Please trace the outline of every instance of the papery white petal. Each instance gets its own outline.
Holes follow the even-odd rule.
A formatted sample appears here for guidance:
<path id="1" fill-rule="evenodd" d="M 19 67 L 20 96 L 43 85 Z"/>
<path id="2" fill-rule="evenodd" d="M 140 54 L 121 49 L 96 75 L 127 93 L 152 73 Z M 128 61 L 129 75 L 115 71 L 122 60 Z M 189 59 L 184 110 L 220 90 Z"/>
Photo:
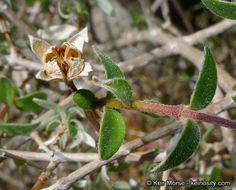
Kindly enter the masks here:
<path id="1" fill-rule="evenodd" d="M 60 25 L 55 25 L 51 26 L 48 28 L 44 30 L 38 30 L 37 32 L 38 36 L 39 36 L 44 39 L 51 40 L 64 40 L 66 39 L 77 30 L 77 27 L 76 27 L 72 25 L 67 24 L 64 24 Z"/>
<path id="2" fill-rule="evenodd" d="M 68 40 L 68 43 L 72 45 L 81 52 L 83 51 L 84 42 L 88 42 L 88 28 L 86 27 L 78 33 L 73 36 L 73 37 Z"/>
<path id="3" fill-rule="evenodd" d="M 42 71 L 41 71 L 36 74 L 36 78 L 42 80 L 49 81 L 53 79 L 48 75 L 47 74 L 45 70 L 44 70 Z"/>
<path id="4" fill-rule="evenodd" d="M 42 71 L 41 71 L 36 74 L 36 78 L 41 80 L 48 81 L 60 81 L 64 79 L 64 77 L 62 75 L 50 74 L 51 75 L 47 74 L 48 73 L 44 70 Z"/>
<path id="5" fill-rule="evenodd" d="M 77 90 L 82 89 L 86 88 L 85 87 L 85 84 L 83 80 L 80 79 L 82 78 L 78 79 L 79 78 L 73 80 L 73 84 L 74 84 Z"/>
<path id="6" fill-rule="evenodd" d="M 78 75 L 81 76 L 88 76 L 88 73 L 92 71 L 92 66 L 87 62 L 85 62 L 85 65 L 83 71 Z"/>
<path id="7" fill-rule="evenodd" d="M 47 72 L 49 75 L 59 75 L 63 76 L 63 74 L 59 66 L 58 65 L 56 60 L 51 61 L 47 62 L 44 66 L 44 68 Z"/>
<path id="8" fill-rule="evenodd" d="M 70 68 L 69 69 L 67 73 L 67 76 L 68 80 L 72 80 L 79 77 L 81 72 L 83 72 L 83 71 L 85 67 L 85 65 L 84 60 L 79 58 L 78 60 L 72 61 L 71 62 Z"/>
<path id="9" fill-rule="evenodd" d="M 42 61 L 43 61 L 43 56 L 47 50 L 48 51 L 51 47 L 51 45 L 47 42 L 45 41 L 30 35 L 28 37 L 29 39 L 31 48 L 35 55 Z"/>

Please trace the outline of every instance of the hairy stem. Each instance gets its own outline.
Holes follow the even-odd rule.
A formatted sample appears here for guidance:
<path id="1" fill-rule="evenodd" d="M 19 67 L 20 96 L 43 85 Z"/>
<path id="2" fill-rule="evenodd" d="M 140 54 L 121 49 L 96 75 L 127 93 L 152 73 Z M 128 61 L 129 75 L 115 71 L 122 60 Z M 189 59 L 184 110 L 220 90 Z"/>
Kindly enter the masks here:
<path id="1" fill-rule="evenodd" d="M 124 109 L 135 110 L 145 112 L 154 113 L 168 116 L 173 117 L 177 120 L 180 120 L 186 118 L 192 119 L 205 122 L 211 123 L 217 125 L 222 125 L 222 126 L 236 130 L 236 121 L 226 119 L 216 116 L 211 115 L 188 109 L 187 109 L 182 105 L 167 105 L 154 103 L 150 103 L 142 101 L 133 101 L 130 106 L 126 106 L 119 101 L 115 100 L 109 100 L 106 104 L 107 106 L 119 109 Z"/>

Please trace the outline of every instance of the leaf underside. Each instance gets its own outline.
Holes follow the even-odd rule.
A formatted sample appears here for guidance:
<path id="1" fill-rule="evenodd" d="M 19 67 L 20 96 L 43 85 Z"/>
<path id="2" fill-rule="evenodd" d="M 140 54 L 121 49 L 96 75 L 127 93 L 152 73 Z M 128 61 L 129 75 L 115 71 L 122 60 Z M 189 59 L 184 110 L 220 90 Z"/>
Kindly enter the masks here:
<path id="1" fill-rule="evenodd" d="M 195 151 L 199 143 L 200 137 L 200 132 L 198 127 L 194 121 L 188 120 L 186 125 L 182 132 L 180 137 L 176 145 L 168 155 L 167 158 L 156 167 L 151 170 L 151 172 L 161 172 L 177 166 L 188 159 Z"/>

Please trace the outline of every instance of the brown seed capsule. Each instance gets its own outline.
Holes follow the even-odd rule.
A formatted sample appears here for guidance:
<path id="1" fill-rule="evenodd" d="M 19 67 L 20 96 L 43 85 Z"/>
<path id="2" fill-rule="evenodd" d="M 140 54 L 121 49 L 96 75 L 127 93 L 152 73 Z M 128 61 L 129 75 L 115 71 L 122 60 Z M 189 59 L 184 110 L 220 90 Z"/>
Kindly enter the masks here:
<path id="1" fill-rule="evenodd" d="M 30 36 L 29 37 L 31 48 L 35 55 L 42 61 L 43 65 L 43 70 L 36 74 L 36 78 L 43 80 L 50 81 L 54 80 L 59 81 L 65 80 L 70 81 L 76 79 L 80 77 L 88 76 L 88 72 L 92 71 L 91 65 L 84 61 L 82 53 L 83 49 L 84 42 L 88 42 L 88 34 L 87 27 L 80 32 L 75 35 L 70 39 L 59 47 L 52 46 L 47 42 L 43 40 Z"/>

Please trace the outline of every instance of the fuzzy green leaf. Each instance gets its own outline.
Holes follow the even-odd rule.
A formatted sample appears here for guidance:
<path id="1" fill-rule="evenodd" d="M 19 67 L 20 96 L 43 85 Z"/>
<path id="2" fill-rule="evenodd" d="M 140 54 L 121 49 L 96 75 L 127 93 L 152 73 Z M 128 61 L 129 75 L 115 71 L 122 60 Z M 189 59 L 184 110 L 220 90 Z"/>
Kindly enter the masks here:
<path id="1" fill-rule="evenodd" d="M 102 120 L 100 129 L 99 142 L 99 151 L 100 159 L 105 160 L 109 159 L 119 148 L 121 145 L 124 137 L 125 131 L 125 125 L 122 117 L 120 113 L 117 111 L 113 109 L 106 107 L 104 107 Z"/>
<path id="2" fill-rule="evenodd" d="M 15 104 L 17 108 L 24 112 L 34 112 L 40 109 L 41 107 L 37 104 L 34 102 L 33 103 L 33 98 L 45 99 L 43 100 L 47 99 L 47 94 L 43 92 L 36 92 L 31 94 L 30 94 L 26 96 L 18 98 L 15 99 Z"/>
<path id="3" fill-rule="evenodd" d="M 49 122 L 46 128 L 47 131 L 51 131 L 55 129 L 61 122 L 60 120 L 51 120 L 53 121 Z"/>
<path id="4" fill-rule="evenodd" d="M 230 19 L 236 19 L 236 4 L 235 2 L 231 2 L 219 0 L 202 0 L 202 3 L 211 11 L 215 14 L 221 17 L 227 18 Z"/>
<path id="5" fill-rule="evenodd" d="M 212 100 L 215 94 L 215 92 L 217 84 L 217 74 L 216 65 L 213 57 L 209 48 L 205 46 L 204 51 L 204 57 L 202 69 L 201 71 L 193 93 L 191 99 L 189 108 L 195 110 L 199 110 L 205 108 Z"/>
<path id="6" fill-rule="evenodd" d="M 76 126 L 72 125 L 69 121 L 67 128 L 68 126 L 68 132 L 69 136 L 73 137 L 76 136 L 77 132 L 77 130 Z"/>
<path id="7" fill-rule="evenodd" d="M 85 89 L 81 89 L 73 93 L 73 100 L 75 104 L 84 109 L 91 109 L 95 108 L 96 97 L 95 96 L 90 90 Z"/>
<path id="8" fill-rule="evenodd" d="M 96 0 L 96 2 L 101 9 L 108 15 L 111 16 L 115 16 L 115 12 L 111 4 L 108 0 Z"/>
<path id="9" fill-rule="evenodd" d="M 151 172 L 161 172 L 177 166 L 189 158 L 193 153 L 196 149 L 199 143 L 200 137 L 200 132 L 198 127 L 194 121 L 188 120 L 186 125 L 181 134 L 176 145 L 168 155 L 167 158 L 156 167 L 151 170 Z"/>
<path id="10" fill-rule="evenodd" d="M 67 112 L 68 114 L 71 118 L 74 117 L 78 117 L 78 115 L 80 119 L 85 119 L 86 117 L 84 113 L 81 108 L 80 108 L 76 106 L 74 107 L 69 108 Z"/>
<path id="11" fill-rule="evenodd" d="M 110 91 L 113 94 L 124 103 L 124 104 L 129 106 L 130 104 L 130 100 L 132 95 L 132 91 L 130 86 L 126 80 L 118 78 L 109 80 L 105 82 L 103 87 Z"/>
<path id="12" fill-rule="evenodd" d="M 8 104 L 10 106 L 13 104 L 14 96 L 16 93 L 16 88 L 9 79 L 5 77 L 1 77 L 0 80 L 0 102 L 5 103 L 3 104 Z"/>
<path id="13" fill-rule="evenodd" d="M 11 136 L 22 135 L 29 133 L 37 127 L 38 127 L 40 123 L 27 124 L 23 124 L 7 123 L 3 123 L 1 124 L 0 125 L 0 129 L 6 133 Z"/>
<path id="14" fill-rule="evenodd" d="M 120 69 L 112 60 L 96 47 L 94 46 L 93 45 L 93 49 L 96 54 L 104 65 L 106 74 L 106 78 L 108 79 L 117 78 L 125 78 L 124 75 Z"/>

